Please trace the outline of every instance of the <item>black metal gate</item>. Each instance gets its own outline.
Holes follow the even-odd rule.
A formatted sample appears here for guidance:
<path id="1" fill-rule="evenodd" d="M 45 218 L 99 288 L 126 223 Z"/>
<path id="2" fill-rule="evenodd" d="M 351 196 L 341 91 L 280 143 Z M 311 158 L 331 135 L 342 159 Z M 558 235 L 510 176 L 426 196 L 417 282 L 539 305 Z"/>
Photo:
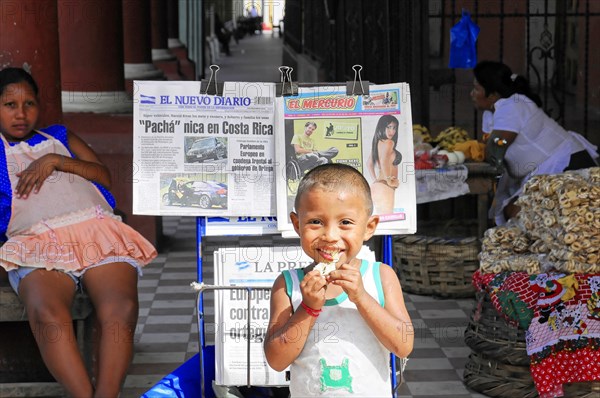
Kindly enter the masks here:
<path id="1" fill-rule="evenodd" d="M 514 71 L 527 76 L 542 98 L 546 112 L 567 128 L 579 132 L 596 144 L 600 144 L 600 56 L 590 50 L 594 40 L 600 39 L 600 0 L 301 0 L 286 0 L 285 42 L 294 52 L 309 57 L 321 68 L 323 77 L 329 81 L 344 81 L 352 78 L 352 64 L 364 65 L 363 77 L 375 83 L 406 81 L 411 84 L 413 121 L 431 126 L 433 134 L 450 125 L 462 125 L 476 137 L 480 128 L 477 112 L 473 110 L 469 96 L 472 85 L 472 71 L 447 68 L 449 30 L 460 18 L 462 9 L 467 9 L 481 30 L 478 46 L 479 59 L 499 60 L 509 64 Z"/>
<path id="2" fill-rule="evenodd" d="M 600 69 L 591 57 L 591 41 L 600 36 L 600 3 L 594 0 L 478 0 L 467 1 L 453 0 L 429 0 L 429 32 L 440 41 L 433 40 L 439 47 L 430 49 L 431 65 L 447 59 L 448 30 L 460 17 L 462 9 L 466 9 L 471 13 L 472 19 L 481 27 L 478 54 L 484 53 L 485 35 L 494 36 L 497 42 L 495 51 L 486 53 L 490 59 L 506 62 L 514 71 L 527 77 L 542 99 L 545 111 L 565 127 L 579 132 L 596 143 L 600 142 L 599 119 L 598 112 L 600 104 L 598 100 L 600 79 Z M 460 87 L 460 82 L 454 77 L 446 82 L 451 85 L 448 91 L 452 105 L 448 109 L 451 125 L 464 124 L 469 117 L 456 108 L 456 102 L 464 99 L 470 89 Z M 515 43 L 512 29 L 525 33 L 519 42 Z M 473 131 L 478 131 L 477 114 L 473 112 Z"/>

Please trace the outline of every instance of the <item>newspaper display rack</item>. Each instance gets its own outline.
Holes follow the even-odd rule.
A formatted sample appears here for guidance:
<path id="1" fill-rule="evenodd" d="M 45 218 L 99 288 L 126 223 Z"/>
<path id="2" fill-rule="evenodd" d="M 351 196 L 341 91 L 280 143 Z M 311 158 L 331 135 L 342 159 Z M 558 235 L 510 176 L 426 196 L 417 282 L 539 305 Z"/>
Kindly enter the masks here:
<path id="1" fill-rule="evenodd" d="M 214 347 L 207 346 L 205 334 L 205 324 L 204 293 L 209 292 L 226 291 L 231 290 L 242 291 L 246 293 L 246 308 L 249 313 L 251 310 L 252 301 L 251 303 L 252 292 L 257 290 L 262 291 L 269 291 L 270 287 L 218 285 L 209 285 L 203 283 L 202 272 L 202 258 L 201 254 L 202 238 L 207 236 L 206 229 L 210 227 L 211 219 L 204 217 L 197 217 L 197 244 L 199 255 L 197 259 L 198 269 L 197 283 L 192 284 L 193 288 L 198 292 L 196 305 L 197 307 L 197 316 L 199 339 L 199 358 L 200 396 L 204 398 L 214 397 L 210 384 L 211 380 L 207 380 L 207 375 L 214 375 L 214 370 L 208 367 L 214 366 L 215 362 L 207 363 L 206 359 L 213 359 L 212 351 Z M 384 235 L 382 238 L 382 261 L 387 264 L 392 264 L 392 235 Z M 395 397 L 398 386 L 400 373 L 397 368 L 396 357 L 391 353 L 390 364 L 392 389 Z M 251 338 L 246 338 L 246 386 L 251 387 L 252 374 L 250 365 L 252 361 L 251 354 Z M 248 316 L 246 326 L 246 336 L 251 336 L 251 325 L 252 319 Z M 236 384 L 233 386 L 239 386 L 243 384 Z"/>
<path id="2" fill-rule="evenodd" d="M 203 269 L 202 250 L 203 238 L 209 236 L 257 236 L 282 233 L 278 225 L 275 217 L 249 217 L 241 223 L 238 222 L 246 217 L 229 217 L 217 213 L 217 217 L 201 216 L 196 217 L 197 272 L 197 282 L 193 282 L 192 286 L 198 293 L 196 303 L 199 339 L 199 368 L 185 364 L 174 371 L 189 372 L 198 371 L 200 378 L 199 383 L 193 383 L 193 387 L 179 380 L 180 375 L 168 375 L 142 397 L 175 396 L 190 396 L 215 397 L 211 384 L 212 380 L 207 380 L 207 376 L 211 377 L 214 373 L 213 365 L 207 361 L 213 359 L 215 348 L 206 344 L 205 326 L 204 292 L 243 291 L 247 299 L 246 308 L 250 313 L 252 292 L 257 291 L 268 291 L 270 287 L 260 286 L 203 284 Z M 300 87 L 316 87 L 320 84 L 306 84 L 293 82 L 290 76 L 294 68 L 283 66 L 279 68 L 281 75 L 281 82 L 276 84 L 276 97 L 296 96 Z M 354 81 L 346 82 L 347 96 L 369 96 L 369 82 L 361 79 L 360 72 L 362 65 L 353 66 L 355 74 Z M 218 82 L 216 78 L 217 66 L 212 64 L 210 80 L 201 82 L 201 93 L 205 95 L 223 95 L 223 83 Z M 397 230 L 383 230 L 381 234 L 382 250 L 382 261 L 387 264 L 392 264 L 392 237 L 389 233 L 399 233 Z M 246 338 L 246 363 L 245 386 L 252 387 L 251 356 L 251 338 Z M 392 353 L 390 364 L 393 397 L 397 396 L 398 382 L 397 359 Z M 247 317 L 246 336 L 251 336 L 251 318 Z M 409 227 L 400 233 L 414 233 Z M 164 396 L 165 385 L 170 393 Z M 321 84 L 330 87 L 336 83 Z M 195 356 L 187 362 L 196 361 Z M 410 102 L 407 110 L 410 114 Z M 176 388 L 173 384 L 182 384 Z"/>
<path id="3" fill-rule="evenodd" d="M 195 288 L 198 292 L 197 301 L 197 309 L 198 307 L 197 317 L 199 329 L 200 358 L 200 378 L 201 396 L 206 398 L 205 383 L 205 377 L 204 350 L 206 346 L 204 333 L 200 331 L 204 329 L 203 293 L 206 291 L 232 290 L 245 291 L 247 298 L 247 311 L 251 312 L 251 298 L 253 290 L 262 290 L 267 291 L 271 289 L 267 287 L 235 286 L 219 285 L 207 285 L 199 282 Z M 246 338 L 246 386 L 249 387 L 252 385 L 251 380 L 251 338 Z M 246 335 L 251 336 L 251 320 L 249 317 L 246 326 Z"/>

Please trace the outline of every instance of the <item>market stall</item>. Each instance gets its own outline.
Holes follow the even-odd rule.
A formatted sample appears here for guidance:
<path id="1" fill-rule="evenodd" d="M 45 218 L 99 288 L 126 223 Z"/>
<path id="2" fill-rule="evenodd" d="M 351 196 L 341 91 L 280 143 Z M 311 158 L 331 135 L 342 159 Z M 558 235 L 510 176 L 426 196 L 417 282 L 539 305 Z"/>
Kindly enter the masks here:
<path id="1" fill-rule="evenodd" d="M 471 138 L 467 131 L 460 127 L 452 126 L 445 129 L 432 136 L 426 126 L 415 124 L 413 128 L 413 137 L 415 178 L 416 184 L 417 203 L 421 204 L 468 195 L 477 195 L 477 237 L 481 238 L 488 225 L 489 196 L 492 196 L 499 171 L 492 165 L 484 161 L 484 150 L 485 144 Z"/>
<path id="2" fill-rule="evenodd" d="M 600 386 L 600 168 L 591 168 L 574 172 L 536 176 L 529 181 L 517 203 L 521 208 L 518 218 L 509 224 L 486 231 L 480 255 L 480 268 L 472 278 L 480 299 L 475 309 L 466 333 L 466 343 L 474 350 L 465 368 L 465 382 L 469 387 L 491 396 L 503 396 L 578 397 L 598 393 Z"/>
<path id="3" fill-rule="evenodd" d="M 475 290 L 471 282 L 473 274 L 479 266 L 478 255 L 481 246 L 480 239 L 488 227 L 488 219 L 489 197 L 493 194 L 497 173 L 496 168 L 483 161 L 483 144 L 470 139 L 466 131 L 456 127 L 450 127 L 442 131 L 433 139 L 429 134 L 428 129 L 420 125 L 413 125 L 413 134 L 415 157 L 415 175 L 417 203 L 421 205 L 468 195 L 477 195 L 476 229 L 471 228 L 466 220 L 453 219 L 447 220 L 432 219 L 428 222 L 433 228 L 433 234 L 422 221 L 415 236 L 398 236 L 394 238 L 393 251 L 393 263 L 404 290 L 411 293 L 456 298 L 474 296 Z"/>
<path id="4" fill-rule="evenodd" d="M 488 227 L 488 220 L 489 198 L 493 191 L 497 173 L 495 168 L 486 162 L 468 161 L 462 164 L 447 165 L 437 168 L 415 170 L 416 192 L 417 204 L 421 204 L 458 197 L 465 195 L 477 195 L 477 209 L 478 237 L 482 237 L 484 232 Z"/>

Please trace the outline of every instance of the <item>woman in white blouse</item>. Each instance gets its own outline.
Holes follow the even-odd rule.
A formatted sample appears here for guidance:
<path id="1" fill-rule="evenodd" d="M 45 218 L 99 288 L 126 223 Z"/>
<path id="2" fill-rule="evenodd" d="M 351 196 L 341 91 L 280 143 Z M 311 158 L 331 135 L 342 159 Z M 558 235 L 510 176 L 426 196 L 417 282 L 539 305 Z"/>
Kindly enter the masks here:
<path id="1" fill-rule="evenodd" d="M 541 99 L 533 93 L 527 80 L 522 76 L 513 73 L 508 66 L 500 62 L 482 61 L 474 69 L 474 87 L 471 92 L 471 97 L 476 108 L 483 111 L 482 131 L 489 134 L 487 142 L 488 147 L 495 145 L 506 148 L 504 159 L 505 170 L 499 182 L 490 212 L 497 225 L 501 225 L 517 214 L 520 209 L 514 204 L 526 181 L 535 174 L 553 174 L 568 170 L 574 170 L 597 166 L 597 148 L 580 135 L 564 129 L 545 113 L 541 106 Z"/>

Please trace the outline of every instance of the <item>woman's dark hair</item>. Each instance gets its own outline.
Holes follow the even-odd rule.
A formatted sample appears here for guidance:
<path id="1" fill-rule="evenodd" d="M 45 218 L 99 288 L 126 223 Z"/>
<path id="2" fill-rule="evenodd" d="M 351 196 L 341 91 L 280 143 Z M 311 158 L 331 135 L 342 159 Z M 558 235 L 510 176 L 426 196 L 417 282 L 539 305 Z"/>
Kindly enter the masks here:
<path id="1" fill-rule="evenodd" d="M 396 133 L 392 138 L 394 145 L 394 149 L 396 153 L 395 159 L 393 163 L 394 165 L 398 165 L 401 161 L 402 156 L 395 148 L 397 143 L 398 137 L 398 132 L 399 124 L 398 120 L 395 116 L 389 115 L 383 115 L 379 120 L 376 126 L 375 133 L 373 138 L 372 149 L 372 156 L 373 164 L 377 164 L 379 162 L 378 141 L 389 139 L 386 134 L 386 130 L 387 126 L 391 123 L 395 123 L 397 127 Z"/>
<path id="2" fill-rule="evenodd" d="M 508 66 L 500 62 L 490 61 L 481 61 L 475 67 L 473 71 L 475 78 L 480 85 L 484 88 L 486 96 L 496 92 L 503 98 L 507 98 L 514 94 L 521 94 L 526 96 L 534 102 L 538 107 L 542 106 L 541 98 L 536 94 L 532 90 L 527 79 L 522 76 L 514 74 Z"/>
<path id="3" fill-rule="evenodd" d="M 0 70 L 0 95 L 2 95 L 8 85 L 23 82 L 25 82 L 30 85 L 36 96 L 38 95 L 38 88 L 37 84 L 33 78 L 28 72 L 21 68 L 10 67 Z"/>

